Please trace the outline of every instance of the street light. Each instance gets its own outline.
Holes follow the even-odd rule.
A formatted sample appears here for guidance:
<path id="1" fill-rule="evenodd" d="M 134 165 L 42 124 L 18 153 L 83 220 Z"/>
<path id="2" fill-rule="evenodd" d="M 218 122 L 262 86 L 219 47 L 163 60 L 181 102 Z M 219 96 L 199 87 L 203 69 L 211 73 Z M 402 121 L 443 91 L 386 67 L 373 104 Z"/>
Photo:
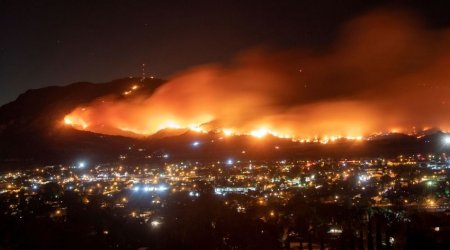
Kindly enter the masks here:
<path id="1" fill-rule="evenodd" d="M 443 142 L 445 145 L 450 145 L 450 135 L 446 135 L 445 137 L 444 135 Z"/>

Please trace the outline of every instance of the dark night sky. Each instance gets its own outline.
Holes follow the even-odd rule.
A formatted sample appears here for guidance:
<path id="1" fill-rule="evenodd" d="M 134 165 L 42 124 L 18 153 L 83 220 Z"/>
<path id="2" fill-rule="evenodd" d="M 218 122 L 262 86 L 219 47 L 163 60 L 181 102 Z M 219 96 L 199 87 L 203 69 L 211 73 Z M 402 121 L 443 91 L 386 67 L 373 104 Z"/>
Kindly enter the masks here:
<path id="1" fill-rule="evenodd" d="M 42 1 L 0 0 L 0 105 L 13 100 L 21 93 L 28 89 L 52 85 L 63 85 L 78 81 L 106 81 L 116 78 L 139 74 L 141 64 L 146 62 L 149 71 L 158 77 L 163 78 L 191 66 L 204 63 L 227 60 L 239 51 L 261 45 L 278 48 L 305 47 L 324 48 L 333 40 L 341 25 L 351 18 L 373 9 L 384 6 L 414 10 L 422 17 L 432 30 L 450 25 L 450 1 L 346 1 L 342 0 L 252 1 L 118 1 Z"/>

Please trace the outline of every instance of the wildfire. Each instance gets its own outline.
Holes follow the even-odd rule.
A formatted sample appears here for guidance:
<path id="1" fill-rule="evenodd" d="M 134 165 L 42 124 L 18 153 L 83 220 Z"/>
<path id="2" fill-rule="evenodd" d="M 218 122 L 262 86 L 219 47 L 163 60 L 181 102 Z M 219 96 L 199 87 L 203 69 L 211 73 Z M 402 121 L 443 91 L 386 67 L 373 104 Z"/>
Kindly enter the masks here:
<path id="1" fill-rule="evenodd" d="M 166 121 L 168 122 L 164 122 L 160 127 L 160 130 L 165 129 L 181 129 L 184 127 L 180 125 L 173 121 Z"/>
<path id="2" fill-rule="evenodd" d="M 164 129 L 184 129 L 202 133 L 212 131 L 220 133 L 225 137 L 235 135 L 249 135 L 260 139 L 271 136 L 307 142 L 330 143 L 343 139 L 358 141 L 377 133 L 409 133 L 428 126 L 449 130 L 450 104 L 449 97 L 450 89 L 448 69 L 450 62 L 449 32 L 444 30 L 434 31 L 424 31 L 408 15 L 389 12 L 370 13 L 353 21 L 343 28 L 344 34 L 327 53 L 314 53 L 308 50 L 277 51 L 254 50 L 238 55 L 236 59 L 223 65 L 217 64 L 199 66 L 176 75 L 148 96 L 143 96 L 145 84 L 132 83 L 122 91 L 92 102 L 84 108 L 77 108 L 64 118 L 64 123 L 75 128 L 104 134 L 146 136 Z"/>
<path id="3" fill-rule="evenodd" d="M 76 128 L 80 128 L 84 130 L 88 128 L 89 127 L 87 123 L 81 119 L 77 117 L 67 116 L 65 116 L 63 121 L 64 123 L 64 124 L 72 126 Z"/>
<path id="4" fill-rule="evenodd" d="M 217 129 L 209 131 L 198 124 L 192 124 L 185 126 L 179 124 L 179 123 L 178 123 L 171 120 L 164 122 L 159 126 L 159 130 L 169 129 L 173 129 L 188 130 L 193 132 L 202 133 L 207 133 L 213 131 L 218 131 L 222 133 L 227 137 L 232 136 L 243 136 L 241 135 L 251 136 L 255 138 L 260 139 L 270 135 L 274 137 L 293 140 L 301 143 L 318 142 L 325 144 L 330 142 L 334 142 L 339 139 L 343 139 L 350 140 L 359 141 L 363 140 L 363 136 L 328 136 L 309 138 L 301 138 L 280 133 L 274 130 L 263 127 L 254 130 L 239 132 L 233 129 Z M 78 117 L 70 116 L 66 116 L 63 121 L 67 126 L 71 126 L 77 129 L 85 130 L 90 129 L 86 122 L 82 119 Z M 146 130 L 138 130 L 130 128 L 124 127 L 119 127 L 119 131 L 134 133 L 132 134 L 146 136 L 153 134 L 154 132 Z"/>
<path id="5" fill-rule="evenodd" d="M 231 129 L 222 129 L 223 134 L 226 136 L 230 136 L 234 134 L 234 131 Z"/>
<path id="6" fill-rule="evenodd" d="M 264 128 L 259 128 L 261 129 L 251 131 L 250 134 L 251 135 L 255 137 L 260 138 L 264 137 L 271 132 L 268 129 Z"/>
<path id="7" fill-rule="evenodd" d="M 73 125 L 73 122 L 71 118 L 67 116 L 64 118 L 64 123 L 67 125 Z"/>

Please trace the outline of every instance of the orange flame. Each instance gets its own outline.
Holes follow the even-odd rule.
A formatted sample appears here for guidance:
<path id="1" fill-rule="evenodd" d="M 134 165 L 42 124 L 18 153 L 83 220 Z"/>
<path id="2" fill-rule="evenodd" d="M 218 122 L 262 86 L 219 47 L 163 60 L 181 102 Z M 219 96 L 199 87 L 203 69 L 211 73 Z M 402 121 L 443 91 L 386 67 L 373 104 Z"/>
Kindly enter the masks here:
<path id="1" fill-rule="evenodd" d="M 149 96 L 139 96 L 139 89 L 143 86 L 133 85 L 118 98 L 103 98 L 83 108 L 77 108 L 64 118 L 65 123 L 76 128 L 100 133 L 120 135 L 150 135 L 162 129 L 188 129 L 199 132 L 218 131 L 226 136 L 246 134 L 261 138 L 270 135 L 285 138 L 293 138 L 305 142 L 315 141 L 325 143 L 333 142 L 341 138 L 356 140 L 380 131 L 393 131 L 406 132 L 427 126 L 450 128 L 450 105 L 450 74 L 448 68 L 450 64 L 450 32 L 444 30 L 436 31 L 421 30 L 421 25 L 407 13 L 397 13 L 390 11 L 378 11 L 356 19 L 343 28 L 343 35 L 327 53 L 314 53 L 301 50 L 282 52 L 270 52 L 260 49 L 252 50 L 240 55 L 226 66 L 214 64 L 196 67 L 175 76 Z"/>

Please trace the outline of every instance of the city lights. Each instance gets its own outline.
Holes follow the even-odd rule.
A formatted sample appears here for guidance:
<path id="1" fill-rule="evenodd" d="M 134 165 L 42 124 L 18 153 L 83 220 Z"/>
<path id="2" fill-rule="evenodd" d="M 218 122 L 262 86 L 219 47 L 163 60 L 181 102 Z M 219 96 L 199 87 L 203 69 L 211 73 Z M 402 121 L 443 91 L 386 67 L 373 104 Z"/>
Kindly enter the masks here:
<path id="1" fill-rule="evenodd" d="M 369 176 L 363 174 L 358 177 L 359 181 L 364 182 L 368 181 L 370 178 Z"/>
<path id="2" fill-rule="evenodd" d="M 450 1 L 306 1 L 187 1 L 183 4 L 155 0 L 138 1 L 1 1 L 0 83 L 0 249 L 272 249 L 276 250 L 323 249 L 395 250 L 400 249 L 450 249 Z"/>
<path id="3" fill-rule="evenodd" d="M 444 135 L 443 142 L 444 144 L 448 146 L 450 145 L 450 135 L 446 135 L 445 137 Z"/>
<path id="4" fill-rule="evenodd" d="M 156 228 L 160 226 L 161 224 L 161 222 L 157 220 L 155 220 L 151 222 L 151 226 L 154 228 Z"/>
<path id="5" fill-rule="evenodd" d="M 228 158 L 223 161 L 215 161 L 211 163 L 182 161 L 170 163 L 161 163 L 163 168 L 146 166 L 100 165 L 88 171 L 70 171 L 66 166 L 37 168 L 27 171 L 0 175 L 0 182 L 5 183 L 4 189 L 0 191 L 0 195 L 9 195 L 14 196 L 23 189 L 28 197 L 38 196 L 42 185 L 53 181 L 66 190 L 79 195 L 82 206 L 94 206 L 98 197 L 104 197 L 105 201 L 97 205 L 102 209 L 108 207 L 124 210 L 124 216 L 144 224 L 149 223 L 155 230 L 160 227 L 164 218 L 164 206 L 180 192 L 192 202 L 200 201 L 211 194 L 237 213 L 245 214 L 253 211 L 253 205 L 265 210 L 265 220 L 274 220 L 286 213 L 284 206 L 270 207 L 274 204 L 288 204 L 294 195 L 303 194 L 304 202 L 313 201 L 320 201 L 322 205 L 333 204 L 340 206 L 350 201 L 352 205 L 358 207 L 360 197 L 371 195 L 372 207 L 391 207 L 394 201 L 399 200 L 405 209 L 412 206 L 428 211 L 435 211 L 448 208 L 448 204 L 438 192 L 446 192 L 438 188 L 444 181 L 449 171 L 445 155 L 428 153 L 427 157 L 433 165 L 422 165 L 421 155 L 404 155 L 392 158 L 359 158 L 337 161 L 329 159 L 313 160 L 296 160 L 284 159 L 259 163 L 251 160 L 247 161 Z M 401 185 L 409 185 L 413 188 L 421 186 L 432 187 L 437 196 L 433 196 L 426 194 L 406 194 L 398 195 Z M 63 219 L 69 213 L 64 203 L 56 202 L 47 216 L 55 220 Z M 406 182 L 396 164 L 407 164 L 413 182 Z M 327 232 L 334 237 L 342 236 L 342 225 L 334 222 Z M 380 180 L 388 178 L 392 181 L 380 185 Z M 17 206 L 12 204 L 11 209 L 18 214 Z M 52 198 L 64 200 L 59 193 Z M 139 205 L 142 201 L 146 201 L 147 207 Z M 76 166 L 83 166 L 84 161 L 79 161 Z M 332 166 L 341 166 L 345 163 L 345 168 L 337 168 Z M 199 183 L 209 188 L 199 188 Z M 290 174 L 294 171 L 300 171 L 300 174 Z M 443 166 L 435 170 L 436 165 Z M 236 195 L 241 198 L 235 200 Z"/>

